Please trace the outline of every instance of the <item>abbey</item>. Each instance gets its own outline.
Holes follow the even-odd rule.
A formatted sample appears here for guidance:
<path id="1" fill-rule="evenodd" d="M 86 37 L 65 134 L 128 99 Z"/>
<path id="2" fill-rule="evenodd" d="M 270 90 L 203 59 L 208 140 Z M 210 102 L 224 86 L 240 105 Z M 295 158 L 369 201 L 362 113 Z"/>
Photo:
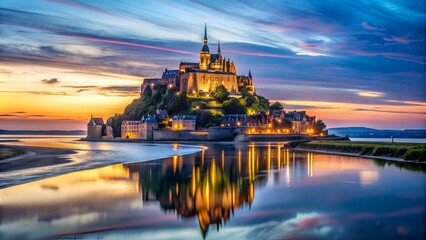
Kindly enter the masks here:
<path id="1" fill-rule="evenodd" d="M 145 79 L 141 87 L 141 96 L 148 87 L 152 89 L 154 85 L 158 83 L 167 85 L 169 87 L 176 87 L 180 92 L 195 93 L 210 93 L 219 85 L 223 85 L 232 94 L 239 94 L 242 88 L 246 88 L 249 92 L 254 93 L 255 91 L 252 76 L 250 70 L 248 75 L 238 75 L 234 61 L 222 55 L 220 43 L 218 41 L 216 53 L 211 53 L 208 45 L 207 30 L 207 26 L 205 24 L 203 44 L 199 56 L 199 62 L 180 62 L 178 70 L 171 70 L 165 69 L 161 78 L 153 78 Z"/>

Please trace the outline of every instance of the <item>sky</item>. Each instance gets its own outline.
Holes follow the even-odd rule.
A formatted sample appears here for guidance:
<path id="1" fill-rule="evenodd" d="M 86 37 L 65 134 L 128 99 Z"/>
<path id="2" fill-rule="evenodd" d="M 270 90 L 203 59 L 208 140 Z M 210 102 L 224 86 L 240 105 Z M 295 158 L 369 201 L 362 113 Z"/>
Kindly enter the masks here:
<path id="1" fill-rule="evenodd" d="M 247 74 L 251 69 L 257 93 L 284 104 L 286 111 L 306 110 L 308 114 L 324 120 L 328 127 L 361 126 L 383 129 L 426 129 L 426 2 L 415 0 L 354 0 L 212 1 L 173 1 L 107 0 L 98 1 L 68 0 L 1 0 L 0 5 L 0 129 L 85 129 L 90 115 L 106 118 L 122 111 L 138 94 L 143 78 L 160 77 L 165 68 L 177 69 L 180 61 L 197 62 L 202 45 L 204 22 L 207 21 L 210 51 L 216 51 L 217 41 L 221 42 L 222 55 L 235 61 L 238 75 Z"/>

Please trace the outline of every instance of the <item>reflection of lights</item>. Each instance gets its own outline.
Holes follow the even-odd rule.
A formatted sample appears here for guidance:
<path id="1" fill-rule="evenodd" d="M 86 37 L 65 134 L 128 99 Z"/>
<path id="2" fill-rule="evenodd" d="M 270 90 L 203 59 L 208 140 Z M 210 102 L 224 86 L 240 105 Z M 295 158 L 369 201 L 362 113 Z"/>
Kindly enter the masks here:
<path id="1" fill-rule="evenodd" d="M 307 161 L 308 161 L 307 165 L 308 171 L 308 175 L 309 177 L 313 177 L 313 155 L 312 153 L 308 153 L 307 156 Z"/>
<path id="2" fill-rule="evenodd" d="M 175 173 L 177 169 L 177 166 L 178 156 L 173 156 L 173 172 Z"/>
<path id="3" fill-rule="evenodd" d="M 270 144 L 268 144 L 268 156 L 267 161 L 268 161 L 267 165 L 268 175 L 270 175 L 271 165 L 271 153 Z"/>
<path id="4" fill-rule="evenodd" d="M 281 150 L 280 146 L 277 146 L 277 165 L 279 170 L 281 167 L 280 156 L 281 158 Z"/>
<path id="5" fill-rule="evenodd" d="M 173 149 L 175 152 L 178 148 L 178 144 L 174 143 L 176 144 L 173 144 Z"/>
<path id="6" fill-rule="evenodd" d="M 359 176 L 361 185 L 369 185 L 375 182 L 379 179 L 379 173 L 376 171 L 360 171 Z"/>
<path id="7" fill-rule="evenodd" d="M 289 187 L 291 182 L 290 170 L 289 166 L 290 162 L 290 153 L 288 149 L 286 149 L 285 154 L 286 173 L 286 181 L 287 187 Z"/>

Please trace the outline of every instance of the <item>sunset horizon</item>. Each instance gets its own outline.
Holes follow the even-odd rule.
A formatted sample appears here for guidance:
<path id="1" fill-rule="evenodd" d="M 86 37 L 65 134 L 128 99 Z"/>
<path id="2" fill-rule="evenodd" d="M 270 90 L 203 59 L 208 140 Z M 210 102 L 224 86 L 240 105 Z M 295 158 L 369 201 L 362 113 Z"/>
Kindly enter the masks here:
<path id="1" fill-rule="evenodd" d="M 42 1 L 4 1 L 0 4 L 2 35 L 0 42 L 0 103 L 0 129 L 29 130 L 84 130 L 91 115 L 106 119 L 117 114 L 122 114 L 124 108 L 140 95 L 140 87 L 144 78 L 158 77 L 166 69 L 176 69 L 180 61 L 196 61 L 203 36 L 204 23 L 207 19 L 211 49 L 220 41 L 223 54 L 238 63 L 237 74 L 245 74 L 251 70 L 256 91 L 273 102 L 280 101 L 286 111 L 305 111 L 325 121 L 328 127 L 367 127 L 379 129 L 422 129 L 426 128 L 425 33 L 425 13 L 413 5 L 381 4 L 379 0 L 369 5 L 363 2 L 352 4 L 327 2 L 319 4 L 311 3 L 294 3 L 290 6 L 272 3 L 264 4 L 223 3 L 216 5 L 205 3 L 183 3 L 150 2 L 139 9 L 137 3 L 95 2 L 88 4 L 80 1 L 46 0 Z M 341 12 L 335 13 L 323 7 L 328 5 L 337 5 Z M 235 9 L 240 9 L 239 14 L 231 14 Z"/>

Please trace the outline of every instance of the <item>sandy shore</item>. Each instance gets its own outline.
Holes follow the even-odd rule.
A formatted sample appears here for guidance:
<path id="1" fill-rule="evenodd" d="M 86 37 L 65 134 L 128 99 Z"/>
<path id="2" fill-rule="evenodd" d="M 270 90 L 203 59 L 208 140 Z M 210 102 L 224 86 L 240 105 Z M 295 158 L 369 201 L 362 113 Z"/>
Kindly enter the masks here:
<path id="1" fill-rule="evenodd" d="M 0 160 L 0 172 L 4 172 L 23 169 L 47 166 L 66 163 L 71 161 L 63 155 L 67 154 L 71 154 L 76 153 L 76 151 L 68 149 L 41 147 L 20 146 L 6 145 L 10 148 L 19 149 L 25 151 L 25 153 L 12 157 Z"/>

